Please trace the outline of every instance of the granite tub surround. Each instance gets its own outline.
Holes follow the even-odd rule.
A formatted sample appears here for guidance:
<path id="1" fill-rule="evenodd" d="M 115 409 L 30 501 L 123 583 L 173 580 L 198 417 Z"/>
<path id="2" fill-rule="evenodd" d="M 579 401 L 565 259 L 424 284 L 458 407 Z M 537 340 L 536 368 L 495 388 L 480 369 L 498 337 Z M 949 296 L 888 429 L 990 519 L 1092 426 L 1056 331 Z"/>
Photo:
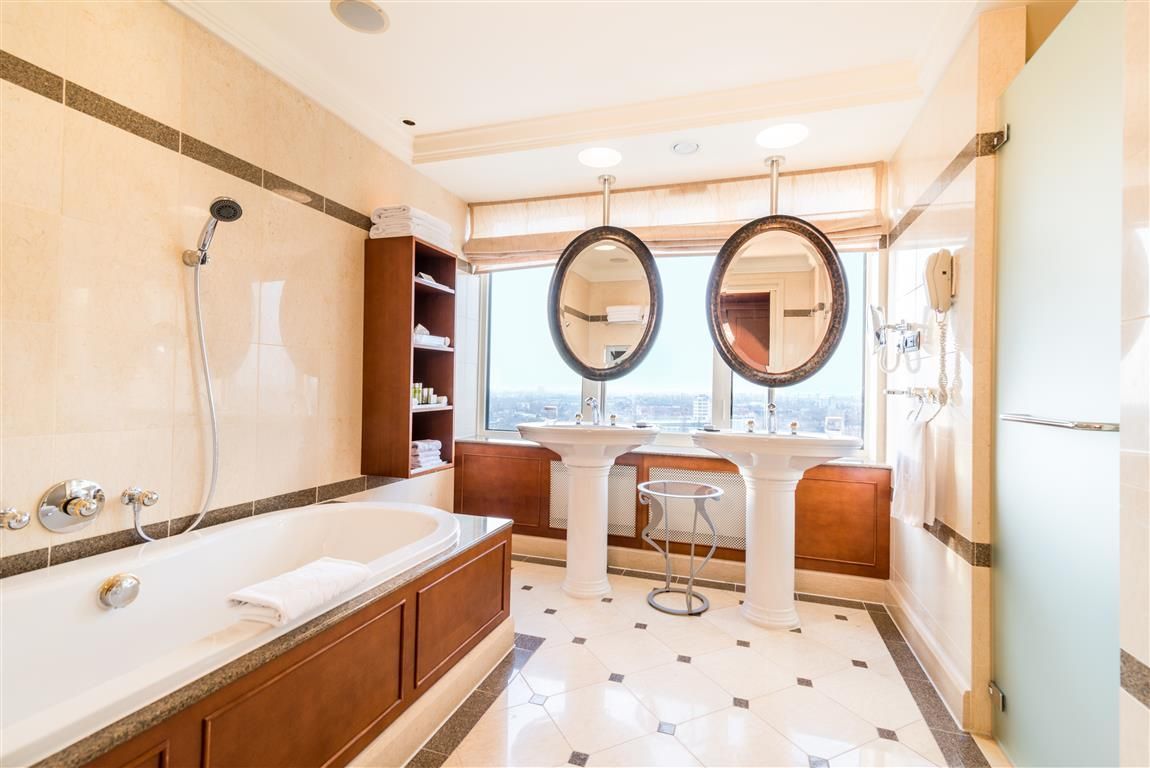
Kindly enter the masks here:
<path id="1" fill-rule="evenodd" d="M 175 716 L 192 706 L 348 619 L 454 560 L 465 561 L 467 556 L 508 533 L 510 520 L 459 515 L 459 541 L 449 549 L 323 613 L 305 624 L 267 643 L 140 709 L 132 714 L 37 762 L 35 768 L 70 768 L 84 766 Z"/>
<path id="2" fill-rule="evenodd" d="M 785 765 L 987 765 L 973 739 L 957 727 L 882 604 L 800 595 L 801 630 L 766 630 L 738 619 L 738 592 L 704 587 L 713 608 L 700 617 L 674 617 L 655 611 L 644 600 L 651 581 L 612 573 L 613 598 L 590 605 L 567 597 L 560 588 L 563 571 L 542 558 L 515 559 L 512 572 L 512 611 L 518 631 L 529 636 L 501 667 L 497 684 L 481 687 L 410 763 L 409 768 L 492 766 Z"/>
<path id="3" fill-rule="evenodd" d="M 459 200 L 164 3 L 43 2 L 0 3 L 0 102 L 5 128 L 0 154 L 2 236 L 0 498 L 5 505 L 33 511 L 43 490 L 65 478 L 99 481 L 112 500 L 134 485 L 159 491 L 161 501 L 144 511 L 143 522 L 154 536 L 179 531 L 199 509 L 206 487 L 210 440 L 190 300 L 191 274 L 179 256 L 198 236 L 212 198 L 229 195 L 241 203 L 245 215 L 217 232 L 203 284 L 206 333 L 220 413 L 221 473 L 210 519 L 231 519 L 259 501 L 360 477 L 363 279 L 362 249 L 369 211 L 379 204 L 410 203 L 464 230 L 466 207 Z M 51 534 L 35 521 L 23 530 L 0 532 L 0 573 L 8 575 L 133 542 L 130 512 L 114 501 L 93 524 L 73 534 Z M 437 479 L 450 493 L 450 477 Z"/>

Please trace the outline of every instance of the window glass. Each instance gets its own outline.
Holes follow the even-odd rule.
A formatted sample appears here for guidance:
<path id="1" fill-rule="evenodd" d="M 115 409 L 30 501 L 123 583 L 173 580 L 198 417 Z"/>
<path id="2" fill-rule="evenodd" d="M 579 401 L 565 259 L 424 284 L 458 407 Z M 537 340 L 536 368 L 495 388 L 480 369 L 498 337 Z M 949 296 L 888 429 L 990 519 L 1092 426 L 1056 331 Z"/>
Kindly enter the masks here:
<path id="1" fill-rule="evenodd" d="M 556 350 L 547 323 L 548 290 L 553 268 L 546 267 L 495 273 L 489 276 L 489 327 L 487 378 L 486 429 L 491 430 L 514 430 L 519 423 L 545 419 L 544 407 L 554 406 L 560 419 L 571 420 L 580 407 L 582 379 L 564 363 Z"/>
<path id="2" fill-rule="evenodd" d="M 805 432 L 823 432 L 827 417 L 843 417 L 843 434 L 858 437 L 863 435 L 865 330 L 864 311 L 866 303 L 866 254 L 845 253 L 840 256 L 843 262 L 849 296 L 847 320 L 842 340 L 833 356 L 819 372 L 804 382 L 775 390 L 779 432 L 788 431 L 791 421 L 797 421 L 799 430 Z M 767 389 L 734 375 L 732 389 L 732 428 L 742 429 L 748 419 L 754 419 L 758 428 L 766 428 Z"/>
<path id="3" fill-rule="evenodd" d="M 711 421 L 713 345 L 709 334 L 706 311 L 706 286 L 714 256 L 700 256 L 661 257 L 657 260 L 664 302 L 660 329 L 653 346 L 638 368 L 626 376 L 605 383 L 604 414 L 617 414 L 622 422 L 642 421 L 658 425 L 663 432 L 691 432 Z"/>

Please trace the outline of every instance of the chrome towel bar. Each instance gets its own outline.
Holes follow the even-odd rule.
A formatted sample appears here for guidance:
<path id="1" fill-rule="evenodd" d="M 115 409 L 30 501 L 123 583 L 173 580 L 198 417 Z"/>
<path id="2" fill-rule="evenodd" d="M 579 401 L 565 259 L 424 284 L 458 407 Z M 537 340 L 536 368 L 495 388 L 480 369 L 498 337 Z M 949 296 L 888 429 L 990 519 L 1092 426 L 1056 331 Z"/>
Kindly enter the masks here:
<path id="1" fill-rule="evenodd" d="M 1010 413 L 1000 414 L 1000 420 L 1005 421 L 1092 432 L 1118 432 L 1120 428 L 1119 423 L 1105 422 L 1084 422 L 1036 417 L 1028 414 Z"/>

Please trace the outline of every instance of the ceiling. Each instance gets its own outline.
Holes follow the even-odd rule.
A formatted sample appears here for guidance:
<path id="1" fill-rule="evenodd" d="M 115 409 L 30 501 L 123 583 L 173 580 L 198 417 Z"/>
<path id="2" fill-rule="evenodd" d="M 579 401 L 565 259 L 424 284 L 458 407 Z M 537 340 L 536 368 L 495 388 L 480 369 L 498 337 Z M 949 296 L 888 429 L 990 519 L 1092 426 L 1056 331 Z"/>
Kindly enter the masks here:
<path id="1" fill-rule="evenodd" d="M 986 5 L 962 0 L 935 2 L 526 2 L 380 2 L 392 21 L 384 35 L 359 34 L 344 27 L 330 13 L 327 1 L 215 2 L 211 0 L 169 0 L 173 5 L 467 201 L 486 201 L 594 190 L 599 172 L 578 164 L 577 151 L 590 146 L 610 146 L 622 152 L 623 162 L 611 170 L 621 187 L 760 174 L 765 151 L 753 143 L 759 129 L 779 122 L 804 121 L 812 131 L 805 143 L 783 151 L 792 170 L 888 159 L 975 17 Z M 699 143 L 698 153 L 680 157 L 669 150 L 677 140 Z"/>

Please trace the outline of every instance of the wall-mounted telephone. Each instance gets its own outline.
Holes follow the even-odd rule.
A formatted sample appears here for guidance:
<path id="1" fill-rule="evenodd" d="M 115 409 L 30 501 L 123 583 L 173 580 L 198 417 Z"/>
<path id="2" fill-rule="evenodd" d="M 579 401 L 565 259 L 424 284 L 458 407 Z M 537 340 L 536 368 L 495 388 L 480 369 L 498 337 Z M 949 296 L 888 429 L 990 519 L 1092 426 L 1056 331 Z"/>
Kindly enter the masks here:
<path id="1" fill-rule="evenodd" d="M 954 286 L 953 273 L 954 260 L 950 251 L 946 249 L 940 249 L 928 257 L 924 278 L 931 308 L 937 313 L 946 313 L 950 308 L 954 294 Z"/>

